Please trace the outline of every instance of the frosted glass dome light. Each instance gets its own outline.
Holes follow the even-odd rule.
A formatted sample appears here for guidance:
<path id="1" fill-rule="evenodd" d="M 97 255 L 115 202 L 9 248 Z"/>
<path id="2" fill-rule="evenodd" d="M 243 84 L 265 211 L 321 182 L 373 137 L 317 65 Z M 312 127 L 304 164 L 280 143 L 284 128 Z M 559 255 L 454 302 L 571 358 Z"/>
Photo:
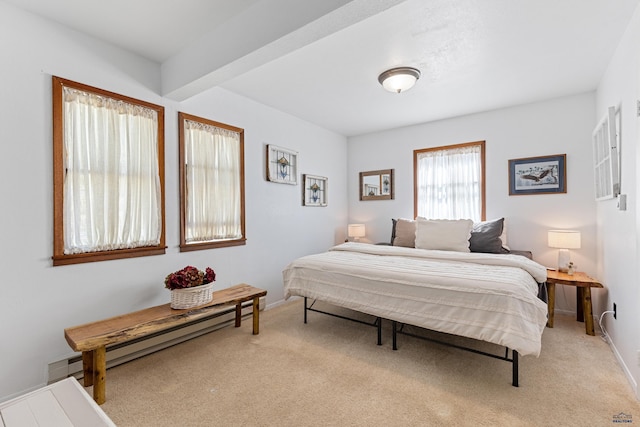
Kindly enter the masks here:
<path id="1" fill-rule="evenodd" d="M 414 86 L 416 82 L 420 77 L 421 73 L 418 69 L 410 67 L 398 67 L 386 71 L 379 75 L 378 80 L 383 87 L 388 91 L 398 93 L 404 92 Z"/>

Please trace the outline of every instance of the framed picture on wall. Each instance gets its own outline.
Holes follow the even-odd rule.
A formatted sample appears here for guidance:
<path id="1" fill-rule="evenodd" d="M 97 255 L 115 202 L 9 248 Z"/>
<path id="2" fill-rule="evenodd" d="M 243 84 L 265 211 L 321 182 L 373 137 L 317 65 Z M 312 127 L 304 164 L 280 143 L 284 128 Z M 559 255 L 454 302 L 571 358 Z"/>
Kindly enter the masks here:
<path id="1" fill-rule="evenodd" d="M 509 160 L 509 195 L 515 195 L 562 193 L 567 193 L 566 178 L 566 154 L 516 159 Z"/>
<path id="2" fill-rule="evenodd" d="M 298 152 L 285 148 L 272 145 L 267 145 L 267 179 L 272 182 L 297 185 L 298 163 Z"/>
<path id="3" fill-rule="evenodd" d="M 303 206 L 316 206 L 323 207 L 327 206 L 327 183 L 328 179 L 325 177 L 304 174 Z"/>

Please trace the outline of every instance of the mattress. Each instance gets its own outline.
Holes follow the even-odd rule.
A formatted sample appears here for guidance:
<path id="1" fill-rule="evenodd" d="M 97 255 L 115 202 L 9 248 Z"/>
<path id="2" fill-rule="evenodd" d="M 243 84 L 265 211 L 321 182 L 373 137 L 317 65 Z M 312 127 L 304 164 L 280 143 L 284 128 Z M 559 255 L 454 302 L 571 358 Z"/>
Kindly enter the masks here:
<path id="1" fill-rule="evenodd" d="M 537 297 L 539 284 L 546 280 L 546 268 L 527 258 L 517 255 L 452 252 L 365 244 L 352 242 L 336 246 L 324 253 L 302 257 L 289 264 L 283 271 L 285 299 L 295 296 L 308 297 L 380 317 L 441 332 L 482 340 L 510 348 L 524 355 L 540 355 L 541 338 L 547 319 L 547 305 Z"/>

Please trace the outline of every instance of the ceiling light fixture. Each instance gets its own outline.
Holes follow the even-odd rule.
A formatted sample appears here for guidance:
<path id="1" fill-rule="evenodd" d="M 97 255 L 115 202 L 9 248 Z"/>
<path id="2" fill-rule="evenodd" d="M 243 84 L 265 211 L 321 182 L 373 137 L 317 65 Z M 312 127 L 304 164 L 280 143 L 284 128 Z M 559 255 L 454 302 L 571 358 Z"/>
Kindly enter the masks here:
<path id="1" fill-rule="evenodd" d="M 410 67 L 397 67 L 386 71 L 379 75 L 378 80 L 383 87 L 388 91 L 398 93 L 403 92 L 413 87 L 416 82 L 420 77 L 421 73 L 418 69 Z"/>

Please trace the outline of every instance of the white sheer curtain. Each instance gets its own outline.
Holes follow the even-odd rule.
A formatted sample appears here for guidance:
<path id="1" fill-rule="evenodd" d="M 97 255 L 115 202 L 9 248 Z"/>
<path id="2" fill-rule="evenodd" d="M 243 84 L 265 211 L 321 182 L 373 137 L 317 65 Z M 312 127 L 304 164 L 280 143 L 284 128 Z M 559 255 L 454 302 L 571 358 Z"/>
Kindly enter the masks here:
<path id="1" fill-rule="evenodd" d="M 64 191 L 64 254 L 70 254 L 159 245 L 161 233 L 161 194 L 158 161 L 157 113 L 153 110 L 137 105 L 87 92 L 65 87 L 63 92 L 64 112 L 64 166 L 65 170 Z"/>
<path id="2" fill-rule="evenodd" d="M 481 221 L 481 148 L 478 144 L 472 146 L 421 152 L 417 155 L 418 216 L 433 219 L 471 219 L 475 222 Z"/>
<path id="3" fill-rule="evenodd" d="M 185 241 L 191 243 L 242 238 L 241 219 L 241 170 L 240 135 L 236 132 L 206 124 L 184 120 L 184 134 L 186 167 L 187 207 Z"/>

